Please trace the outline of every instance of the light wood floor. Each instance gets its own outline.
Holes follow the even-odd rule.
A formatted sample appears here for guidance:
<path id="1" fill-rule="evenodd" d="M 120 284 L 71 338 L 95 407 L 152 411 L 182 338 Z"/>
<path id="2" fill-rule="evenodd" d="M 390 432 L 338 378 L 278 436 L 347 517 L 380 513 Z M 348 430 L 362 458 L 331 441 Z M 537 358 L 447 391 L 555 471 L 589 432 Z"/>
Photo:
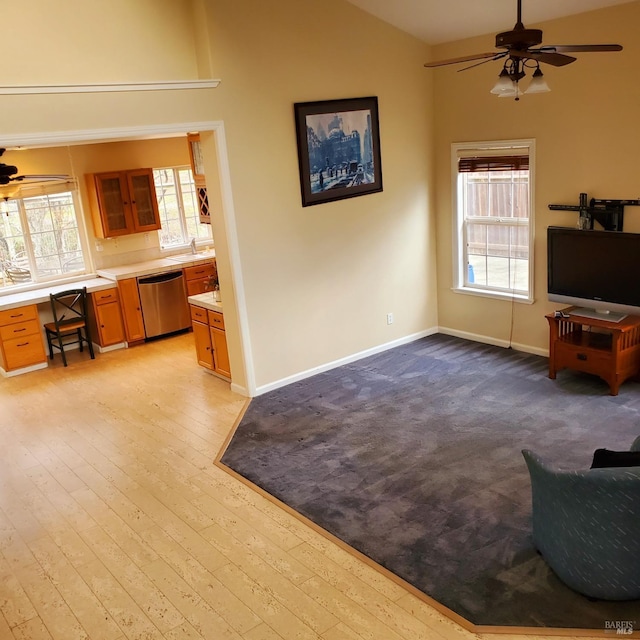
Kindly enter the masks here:
<path id="1" fill-rule="evenodd" d="M 70 352 L 68 369 L 58 363 L 40 371 L 0 381 L 0 640 L 122 640 L 126 639 L 217 640 L 374 640 L 467 639 L 476 637 L 283 509 L 212 464 L 244 406 L 246 399 L 231 392 L 228 385 L 196 365 L 191 333 L 97 356 L 94 362 L 78 352 Z"/>

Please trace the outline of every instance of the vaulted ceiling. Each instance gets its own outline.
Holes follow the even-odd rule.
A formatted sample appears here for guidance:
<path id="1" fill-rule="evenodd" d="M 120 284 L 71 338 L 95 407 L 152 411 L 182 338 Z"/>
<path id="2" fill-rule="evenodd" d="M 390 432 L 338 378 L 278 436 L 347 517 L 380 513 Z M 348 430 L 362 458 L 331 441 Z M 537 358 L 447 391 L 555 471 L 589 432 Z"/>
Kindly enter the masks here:
<path id="1" fill-rule="evenodd" d="M 348 0 L 349 2 L 429 44 L 438 44 L 511 29 L 516 22 L 517 10 L 517 0 Z M 629 2 L 629 0 L 522 0 L 522 18 L 525 25 L 530 26 L 539 22 Z"/>

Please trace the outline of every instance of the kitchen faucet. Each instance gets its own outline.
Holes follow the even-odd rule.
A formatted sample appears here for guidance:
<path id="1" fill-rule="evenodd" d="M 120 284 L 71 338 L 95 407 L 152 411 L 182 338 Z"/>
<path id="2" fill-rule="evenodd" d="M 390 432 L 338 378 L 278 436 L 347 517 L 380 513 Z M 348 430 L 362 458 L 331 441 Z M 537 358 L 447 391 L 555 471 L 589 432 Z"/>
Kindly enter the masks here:
<path id="1" fill-rule="evenodd" d="M 194 255 L 197 253 L 196 248 L 196 239 L 197 238 L 193 237 L 190 242 L 191 251 Z"/>

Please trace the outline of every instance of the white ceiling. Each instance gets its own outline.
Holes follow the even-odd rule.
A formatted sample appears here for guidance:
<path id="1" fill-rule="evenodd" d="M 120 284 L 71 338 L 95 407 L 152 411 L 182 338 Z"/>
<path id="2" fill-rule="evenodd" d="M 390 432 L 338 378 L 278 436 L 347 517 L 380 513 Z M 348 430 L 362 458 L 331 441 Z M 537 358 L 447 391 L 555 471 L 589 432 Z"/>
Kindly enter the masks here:
<path id="1" fill-rule="evenodd" d="M 514 26 L 517 16 L 517 0 L 348 0 L 352 4 L 375 16 L 420 39 L 431 45 L 463 39 L 469 37 L 500 32 L 509 30 Z M 625 3 L 630 0 L 522 0 L 522 20 L 526 27 L 543 21 Z"/>

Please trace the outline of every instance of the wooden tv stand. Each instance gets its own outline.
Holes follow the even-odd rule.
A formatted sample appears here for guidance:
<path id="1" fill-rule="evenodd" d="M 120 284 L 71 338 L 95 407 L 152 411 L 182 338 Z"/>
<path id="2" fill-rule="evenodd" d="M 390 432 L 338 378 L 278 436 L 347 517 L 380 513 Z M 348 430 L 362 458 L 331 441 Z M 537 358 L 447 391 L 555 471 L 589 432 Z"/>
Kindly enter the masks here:
<path id="1" fill-rule="evenodd" d="M 584 317 L 570 314 L 575 307 L 570 307 L 562 311 L 569 314 L 568 318 L 556 318 L 553 313 L 546 316 L 550 329 L 549 366 L 549 378 L 555 379 L 557 371 L 567 368 L 596 375 L 608 382 L 610 389 L 610 395 L 617 396 L 620 385 L 626 380 L 640 373 L 640 316 L 627 316 L 619 322 Z"/>

